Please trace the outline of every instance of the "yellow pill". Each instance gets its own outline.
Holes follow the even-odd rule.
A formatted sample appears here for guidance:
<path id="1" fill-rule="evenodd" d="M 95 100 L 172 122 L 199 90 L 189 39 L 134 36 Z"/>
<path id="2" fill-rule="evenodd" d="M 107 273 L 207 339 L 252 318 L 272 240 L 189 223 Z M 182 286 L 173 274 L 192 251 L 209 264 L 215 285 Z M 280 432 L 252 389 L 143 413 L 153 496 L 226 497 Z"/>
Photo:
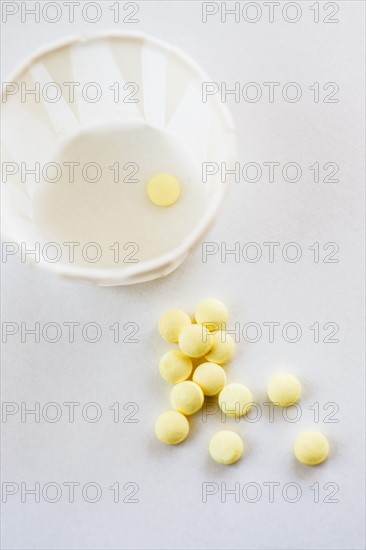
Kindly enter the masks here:
<path id="1" fill-rule="evenodd" d="M 224 303 L 219 300 L 216 300 L 216 298 L 209 298 L 208 300 L 204 300 L 198 304 L 197 308 L 196 306 L 195 317 L 196 321 L 202 325 L 205 325 L 210 331 L 219 330 L 223 328 L 222 323 L 226 323 L 229 317 L 229 313 Z"/>
<path id="2" fill-rule="evenodd" d="M 191 325 L 191 320 L 189 316 L 183 311 L 178 309 L 173 309 L 164 313 L 161 317 L 159 321 L 159 331 L 161 336 L 167 341 L 171 343 L 177 343 L 178 341 L 179 335 L 183 329 Z"/>
<path id="3" fill-rule="evenodd" d="M 301 385 L 298 379 L 293 375 L 289 373 L 279 373 L 270 378 L 267 388 L 267 392 L 270 399 L 276 405 L 283 407 L 288 407 L 298 402 L 301 396 Z"/>
<path id="4" fill-rule="evenodd" d="M 329 444 L 326 438 L 322 433 L 315 431 L 307 431 L 302 433 L 296 438 L 294 446 L 294 452 L 296 457 L 301 463 L 312 466 L 317 465 L 325 461 L 329 453 Z"/>
<path id="5" fill-rule="evenodd" d="M 190 358 L 185 355 L 179 350 L 172 350 L 165 353 L 162 357 L 159 364 L 159 370 L 162 377 L 168 381 L 174 384 L 181 382 L 187 379 L 190 375 L 192 371 L 192 362 Z"/>
<path id="6" fill-rule="evenodd" d="M 220 392 L 226 382 L 226 375 L 224 369 L 218 365 L 214 363 L 207 362 L 198 366 L 194 372 L 193 377 L 193 381 L 200 386 L 204 394 L 208 396 L 213 396 Z"/>
<path id="7" fill-rule="evenodd" d="M 193 324 L 185 328 L 180 332 L 178 342 L 179 342 L 179 346 L 182 352 L 190 357 L 196 358 L 203 356 L 208 353 L 212 345 L 212 337 L 210 333 L 203 325 L 197 324 Z"/>
<path id="8" fill-rule="evenodd" d="M 242 438 L 235 432 L 228 430 L 224 430 L 216 433 L 212 438 L 209 445 L 209 451 L 212 458 L 218 463 L 226 465 L 232 464 L 240 459 L 243 453 L 243 447 L 244 449 Z"/>
<path id="9" fill-rule="evenodd" d="M 251 407 L 253 401 L 251 392 L 245 385 L 237 383 L 232 383 L 224 386 L 219 395 L 219 405 L 221 409 L 226 415 L 238 418 L 247 414 Z"/>
<path id="10" fill-rule="evenodd" d="M 234 353 L 235 347 L 235 343 L 233 338 L 228 334 L 222 331 L 218 331 L 212 335 L 213 341 L 212 346 L 208 354 L 205 356 L 208 361 L 220 364 L 224 364 L 228 362 L 232 357 Z"/>
<path id="11" fill-rule="evenodd" d="M 149 180 L 147 188 L 147 192 L 150 199 L 155 205 L 162 206 L 170 206 L 176 202 L 180 194 L 180 186 L 178 181 L 175 177 L 170 174 L 163 174 L 165 173 L 156 175 Z"/>
<path id="12" fill-rule="evenodd" d="M 225 328 L 221 325 L 227 323 L 228 317 L 228 311 L 224 303 L 219 300 L 215 299 L 206 299 L 198 304 L 195 311 L 195 318 L 197 322 L 204 325 L 211 331 L 219 330 Z"/>
<path id="13" fill-rule="evenodd" d="M 195 383 L 191 381 L 184 381 L 174 386 L 171 392 L 171 402 L 174 408 L 181 413 L 185 415 L 191 415 L 198 411 L 202 407 L 204 399 L 204 395 L 202 389 Z"/>
<path id="14" fill-rule="evenodd" d="M 185 440 L 189 432 L 189 425 L 188 421 L 184 415 L 174 410 L 170 410 L 159 416 L 155 425 L 155 432 L 157 437 L 161 442 L 172 445 L 177 444 Z"/>

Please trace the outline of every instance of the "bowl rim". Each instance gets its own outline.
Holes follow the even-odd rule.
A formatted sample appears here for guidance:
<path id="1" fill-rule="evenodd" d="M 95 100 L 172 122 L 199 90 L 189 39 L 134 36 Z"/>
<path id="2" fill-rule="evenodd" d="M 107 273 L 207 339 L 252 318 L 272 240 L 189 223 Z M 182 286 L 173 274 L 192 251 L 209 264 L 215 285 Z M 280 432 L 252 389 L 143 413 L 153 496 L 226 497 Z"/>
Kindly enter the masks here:
<path id="1" fill-rule="evenodd" d="M 215 217 L 226 194 L 228 183 L 221 185 L 215 199 L 199 221 L 190 231 L 187 237 L 169 251 L 152 258 L 135 263 L 129 267 L 124 266 L 108 267 L 96 267 L 95 265 L 77 266 L 60 263 L 48 263 L 43 261 L 38 264 L 48 270 L 69 278 L 83 280 L 92 283 L 105 282 L 117 285 L 129 281 L 133 283 L 133 279 L 141 277 L 145 280 L 159 277 L 161 272 L 176 264 L 178 265 L 198 243 L 214 222 Z M 16 82 L 29 67 L 46 55 L 61 49 L 68 48 L 79 43 L 86 43 L 106 39 L 118 39 L 145 42 L 166 51 L 183 61 L 202 82 L 211 81 L 201 66 L 180 48 L 142 31 L 108 30 L 81 33 L 57 39 L 37 48 L 10 73 L 4 82 Z M 212 97 L 227 126 L 227 134 L 232 136 L 232 155 L 236 157 L 235 125 L 232 117 L 226 105 L 219 101 L 217 97 Z M 0 97 L 1 103 L 3 94 L 1 92 Z"/>

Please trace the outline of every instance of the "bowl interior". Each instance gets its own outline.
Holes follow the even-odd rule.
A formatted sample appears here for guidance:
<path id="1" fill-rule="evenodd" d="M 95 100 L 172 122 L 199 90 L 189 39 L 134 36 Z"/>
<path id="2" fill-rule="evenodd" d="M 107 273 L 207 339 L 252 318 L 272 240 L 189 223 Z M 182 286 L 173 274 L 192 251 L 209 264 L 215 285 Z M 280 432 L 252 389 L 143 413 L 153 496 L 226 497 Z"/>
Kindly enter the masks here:
<path id="1" fill-rule="evenodd" d="M 119 35 L 75 40 L 40 54 L 19 72 L 3 98 L 3 159 L 7 164 L 7 176 L 3 184 L 5 194 L 4 229 L 19 241 L 47 243 L 56 242 L 63 251 L 59 264 L 70 263 L 70 242 L 78 244 L 73 247 L 73 265 L 89 269 L 97 263 L 100 268 L 122 268 L 127 264 L 140 264 L 170 253 L 190 237 L 221 201 L 224 190 L 218 173 L 203 180 L 202 163 L 228 161 L 232 155 L 233 131 L 225 111 L 214 96 L 202 101 L 202 83 L 205 77 L 196 66 L 176 50 L 143 36 Z M 146 188 L 149 178 L 160 173 L 170 173 L 180 181 L 181 193 L 179 200 L 170 207 L 157 207 L 148 198 Z"/>

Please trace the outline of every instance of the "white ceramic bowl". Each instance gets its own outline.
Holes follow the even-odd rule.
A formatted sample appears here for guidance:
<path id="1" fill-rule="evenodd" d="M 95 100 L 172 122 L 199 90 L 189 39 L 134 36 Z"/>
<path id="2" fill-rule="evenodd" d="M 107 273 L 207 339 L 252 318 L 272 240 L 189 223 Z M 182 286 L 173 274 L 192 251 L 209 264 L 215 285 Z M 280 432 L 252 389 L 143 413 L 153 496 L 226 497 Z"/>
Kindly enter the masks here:
<path id="1" fill-rule="evenodd" d="M 210 162 L 231 166 L 235 159 L 235 139 L 232 121 L 218 95 L 208 96 L 206 103 L 202 99 L 202 83 L 210 81 L 197 65 L 179 50 L 143 34 L 120 32 L 75 37 L 51 45 L 34 55 L 7 79 L 8 85 L 3 97 L 2 156 L 7 170 L 3 182 L 3 230 L 7 239 L 23 254 L 23 258 L 67 277 L 98 285 L 132 284 L 164 276 L 176 269 L 217 217 L 226 189 L 219 172 L 203 181 L 201 163 Z M 173 173 L 181 183 L 181 198 L 169 208 L 152 205 L 146 194 L 147 182 L 155 173 Z M 36 255 L 25 254 L 25 249 L 39 250 Z M 36 168 L 36 162 L 38 180 L 28 171 Z M 35 89 L 37 94 L 24 94 L 27 89 Z"/>

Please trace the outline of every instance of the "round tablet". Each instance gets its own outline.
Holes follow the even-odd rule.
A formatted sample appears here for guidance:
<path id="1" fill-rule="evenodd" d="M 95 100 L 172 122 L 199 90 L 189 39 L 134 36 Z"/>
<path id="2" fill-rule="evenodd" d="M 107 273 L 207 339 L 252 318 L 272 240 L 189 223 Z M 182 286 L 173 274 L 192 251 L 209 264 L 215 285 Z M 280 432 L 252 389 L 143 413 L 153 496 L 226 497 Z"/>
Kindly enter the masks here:
<path id="1" fill-rule="evenodd" d="M 222 329 L 222 323 L 226 323 L 228 319 L 228 311 L 224 303 L 219 300 L 215 299 L 206 299 L 198 304 L 195 311 L 195 318 L 197 322 L 206 326 L 211 331 Z"/>
<path id="2" fill-rule="evenodd" d="M 185 355 L 179 350 L 172 350 L 165 353 L 162 357 L 159 364 L 159 370 L 162 377 L 166 380 L 174 384 L 181 382 L 187 379 L 190 375 L 192 371 L 192 362 L 190 358 Z"/>
<path id="3" fill-rule="evenodd" d="M 193 377 L 193 381 L 200 386 L 204 394 L 208 396 L 213 396 L 220 392 L 226 382 L 226 375 L 224 369 L 218 365 L 214 363 L 207 362 L 198 366 L 194 372 Z"/>
<path id="4" fill-rule="evenodd" d="M 294 446 L 294 452 L 297 459 L 302 463 L 308 465 L 316 465 L 325 461 L 329 453 L 329 444 L 327 439 L 322 433 L 315 431 L 307 431 L 302 433 L 296 438 Z"/>
<path id="5" fill-rule="evenodd" d="M 155 205 L 162 206 L 170 206 L 176 202 L 180 194 L 180 186 L 178 181 L 175 177 L 170 174 L 158 174 L 151 178 L 148 183 L 147 190 L 148 195 L 150 199 Z"/>
<path id="6" fill-rule="evenodd" d="M 212 337 L 210 333 L 203 325 L 197 324 L 193 324 L 181 330 L 178 341 L 181 351 L 185 354 L 193 358 L 200 357 L 208 353 L 212 345 Z"/>
<path id="7" fill-rule="evenodd" d="M 224 364 L 228 362 L 232 357 L 234 353 L 235 347 L 235 343 L 233 338 L 228 334 L 223 331 L 218 331 L 212 335 L 212 346 L 207 355 L 205 356 L 208 361 L 220 364 Z"/>
<path id="8" fill-rule="evenodd" d="M 288 407 L 298 402 L 301 395 L 301 385 L 298 379 L 293 375 L 289 373 L 278 373 L 269 380 L 267 388 L 267 392 L 270 399 L 273 403 L 282 407 Z"/>
<path id="9" fill-rule="evenodd" d="M 161 336 L 167 341 L 171 343 L 177 343 L 178 341 L 179 335 L 183 329 L 191 325 L 191 320 L 189 316 L 183 311 L 179 309 L 173 309 L 166 312 L 160 317 L 159 324 L 159 331 Z"/>
<path id="10" fill-rule="evenodd" d="M 209 445 L 209 451 L 212 458 L 218 463 L 226 465 L 232 464 L 240 459 L 243 453 L 243 442 L 241 437 L 235 432 L 228 430 L 224 430 L 216 433 L 212 438 Z"/>
<path id="11" fill-rule="evenodd" d="M 175 385 L 171 392 L 171 403 L 176 410 L 185 415 L 191 415 L 198 411 L 203 406 L 204 396 L 202 389 L 195 383 L 191 381 L 185 381 Z"/>
<path id="12" fill-rule="evenodd" d="M 243 416 L 249 412 L 253 401 L 251 392 L 245 385 L 237 383 L 232 383 L 224 386 L 219 395 L 219 405 L 221 409 L 226 415 L 235 417 L 237 418 Z"/>
<path id="13" fill-rule="evenodd" d="M 155 425 L 155 432 L 157 437 L 161 442 L 172 445 L 177 444 L 185 440 L 189 432 L 189 425 L 188 421 L 184 415 L 174 410 L 170 410 L 159 416 Z"/>

